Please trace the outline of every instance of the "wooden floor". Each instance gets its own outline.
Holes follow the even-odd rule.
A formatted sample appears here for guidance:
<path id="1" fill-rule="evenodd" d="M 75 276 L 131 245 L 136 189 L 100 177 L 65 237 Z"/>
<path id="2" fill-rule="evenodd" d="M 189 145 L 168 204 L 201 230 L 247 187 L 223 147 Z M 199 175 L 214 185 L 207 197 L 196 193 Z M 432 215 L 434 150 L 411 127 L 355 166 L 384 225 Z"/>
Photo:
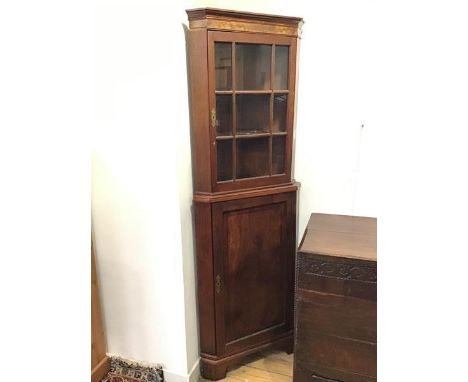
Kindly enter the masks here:
<path id="1" fill-rule="evenodd" d="M 267 351 L 251 357 L 241 365 L 230 368 L 225 379 L 218 381 L 240 382 L 238 381 L 249 382 L 292 382 L 293 364 L 293 354 L 286 354 L 285 352 L 271 351 Z M 202 378 L 201 377 L 199 381 L 208 381 Z"/>

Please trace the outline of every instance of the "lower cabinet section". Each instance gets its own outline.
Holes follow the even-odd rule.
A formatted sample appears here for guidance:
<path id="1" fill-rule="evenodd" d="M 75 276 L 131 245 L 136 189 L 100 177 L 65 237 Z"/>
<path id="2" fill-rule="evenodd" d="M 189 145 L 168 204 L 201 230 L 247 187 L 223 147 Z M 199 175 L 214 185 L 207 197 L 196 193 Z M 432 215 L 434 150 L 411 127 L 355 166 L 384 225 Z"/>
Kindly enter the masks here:
<path id="1" fill-rule="evenodd" d="M 224 377 L 227 367 L 240 361 L 247 355 L 273 346 L 292 351 L 294 293 L 294 276 L 296 225 L 296 191 L 213 202 L 195 202 L 197 251 L 198 294 L 200 327 L 201 357 L 201 372 L 203 377 L 216 380 Z"/>

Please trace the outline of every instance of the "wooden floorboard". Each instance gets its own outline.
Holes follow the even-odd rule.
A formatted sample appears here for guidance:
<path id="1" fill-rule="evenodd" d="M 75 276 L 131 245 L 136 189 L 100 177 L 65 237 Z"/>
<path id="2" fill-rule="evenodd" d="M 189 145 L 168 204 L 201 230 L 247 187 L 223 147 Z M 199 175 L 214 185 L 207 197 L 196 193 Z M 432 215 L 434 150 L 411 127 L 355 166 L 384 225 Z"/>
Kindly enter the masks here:
<path id="1" fill-rule="evenodd" d="M 284 352 L 272 351 L 268 351 L 250 357 L 241 365 L 230 368 L 225 379 L 220 380 L 220 382 L 292 382 L 293 364 L 293 354 L 287 354 Z M 201 377 L 199 381 L 208 381 L 202 378 Z"/>

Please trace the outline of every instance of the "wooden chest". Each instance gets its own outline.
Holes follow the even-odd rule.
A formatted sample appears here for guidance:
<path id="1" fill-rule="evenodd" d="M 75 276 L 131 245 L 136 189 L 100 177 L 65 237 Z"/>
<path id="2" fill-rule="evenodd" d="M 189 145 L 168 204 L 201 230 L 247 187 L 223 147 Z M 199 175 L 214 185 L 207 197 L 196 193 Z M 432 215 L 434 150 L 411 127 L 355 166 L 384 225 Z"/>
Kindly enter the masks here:
<path id="1" fill-rule="evenodd" d="M 376 231 L 377 220 L 373 218 L 322 214 L 312 214 L 298 251 L 297 262 L 295 307 L 296 311 L 295 318 L 294 382 L 321 382 L 330 381 L 353 382 L 377 381 L 377 276 Z"/>

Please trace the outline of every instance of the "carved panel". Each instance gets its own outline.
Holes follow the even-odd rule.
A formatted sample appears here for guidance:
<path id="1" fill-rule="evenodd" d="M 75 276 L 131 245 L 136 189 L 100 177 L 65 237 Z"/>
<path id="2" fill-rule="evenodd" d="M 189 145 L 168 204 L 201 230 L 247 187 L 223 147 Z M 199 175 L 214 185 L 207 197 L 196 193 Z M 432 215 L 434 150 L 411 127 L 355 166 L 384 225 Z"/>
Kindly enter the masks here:
<path id="1" fill-rule="evenodd" d="M 341 279 L 362 281 L 373 282 L 377 282 L 377 268 L 373 266 L 362 265 L 355 262 L 351 263 L 322 260 L 305 256 L 300 258 L 301 266 L 304 274 L 309 274 L 332 277 Z"/>

